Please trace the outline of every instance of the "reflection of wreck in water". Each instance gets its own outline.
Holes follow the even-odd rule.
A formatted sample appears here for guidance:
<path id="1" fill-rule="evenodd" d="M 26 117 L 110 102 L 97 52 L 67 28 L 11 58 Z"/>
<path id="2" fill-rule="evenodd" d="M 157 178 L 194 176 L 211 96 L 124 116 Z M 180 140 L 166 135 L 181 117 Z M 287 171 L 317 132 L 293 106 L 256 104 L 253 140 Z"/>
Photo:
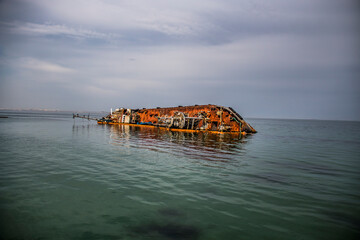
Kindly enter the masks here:
<path id="1" fill-rule="evenodd" d="M 208 104 L 210 105 L 204 105 L 184 106 L 163 108 L 145 109 L 131 109 L 119 108 L 109 114 L 109 115 L 98 120 L 99 124 L 139 125 L 144 126 L 162 128 L 173 131 L 196 132 L 200 132 L 202 131 L 220 133 L 229 132 L 235 132 L 243 134 L 256 133 L 256 130 L 249 125 L 237 112 L 230 107 L 226 107 Z"/>
<path id="2" fill-rule="evenodd" d="M 221 134 L 216 134 L 209 132 L 195 132 L 167 131 L 166 129 L 158 128 L 142 128 L 141 126 L 131 125 L 112 125 L 106 127 L 110 132 L 111 144 L 134 148 L 145 149 L 162 153 L 170 153 L 182 157 L 187 157 L 204 160 L 220 162 L 228 162 L 232 160 L 234 155 L 242 155 L 244 151 L 243 146 L 248 140 L 243 137 L 241 133 Z"/>

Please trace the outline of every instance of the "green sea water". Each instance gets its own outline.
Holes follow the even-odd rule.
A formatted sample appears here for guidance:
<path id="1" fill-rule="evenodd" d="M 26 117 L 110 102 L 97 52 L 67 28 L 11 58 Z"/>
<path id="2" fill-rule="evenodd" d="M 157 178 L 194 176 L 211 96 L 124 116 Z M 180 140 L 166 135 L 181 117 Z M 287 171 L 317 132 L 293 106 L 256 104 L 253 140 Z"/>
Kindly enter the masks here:
<path id="1" fill-rule="evenodd" d="M 9 118 L 0 118 L 0 239 L 90 239 L 275 239 L 359 239 L 360 233 L 360 122 L 297 120 L 246 119 L 259 133 L 244 138 L 234 135 L 172 132 L 148 128 L 100 125 L 86 120 L 73 120 L 71 113 L 53 112 L 13 112 L 0 112 Z"/>

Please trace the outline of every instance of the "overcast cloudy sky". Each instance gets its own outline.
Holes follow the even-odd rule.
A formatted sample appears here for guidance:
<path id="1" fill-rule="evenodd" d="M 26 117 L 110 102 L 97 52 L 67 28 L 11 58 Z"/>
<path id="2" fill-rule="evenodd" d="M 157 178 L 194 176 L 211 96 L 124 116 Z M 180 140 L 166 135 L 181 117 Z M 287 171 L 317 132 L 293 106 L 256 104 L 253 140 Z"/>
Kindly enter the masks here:
<path id="1" fill-rule="evenodd" d="M 47 108 L 65 110 L 105 110 L 121 106 L 133 108 L 142 107 L 171 106 L 213 103 L 232 107 L 245 117 L 300 118 L 360 120 L 360 47 L 359 5 L 356 0 L 192 0 L 127 0 L 0 0 L 0 108 Z"/>

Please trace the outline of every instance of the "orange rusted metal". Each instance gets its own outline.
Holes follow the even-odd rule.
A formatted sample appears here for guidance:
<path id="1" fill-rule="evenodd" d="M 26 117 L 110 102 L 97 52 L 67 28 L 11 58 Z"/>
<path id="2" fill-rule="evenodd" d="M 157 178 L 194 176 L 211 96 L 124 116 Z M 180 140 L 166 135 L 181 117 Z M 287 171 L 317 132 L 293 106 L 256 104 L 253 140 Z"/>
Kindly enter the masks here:
<path id="1" fill-rule="evenodd" d="M 239 114 L 235 112 L 232 108 L 208 104 L 210 105 L 179 106 L 177 107 L 142 109 L 127 109 L 123 108 L 117 109 L 106 117 L 98 121 L 99 124 L 130 124 L 167 128 L 171 130 L 188 131 L 200 131 L 223 132 L 241 132 L 242 134 L 251 133 L 256 133 L 256 130 L 249 125 Z"/>

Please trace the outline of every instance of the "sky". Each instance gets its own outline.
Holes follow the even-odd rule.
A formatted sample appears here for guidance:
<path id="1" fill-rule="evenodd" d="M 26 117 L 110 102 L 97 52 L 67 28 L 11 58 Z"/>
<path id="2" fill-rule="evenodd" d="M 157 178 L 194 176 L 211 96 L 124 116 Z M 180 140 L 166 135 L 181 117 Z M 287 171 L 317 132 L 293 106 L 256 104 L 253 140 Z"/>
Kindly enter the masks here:
<path id="1" fill-rule="evenodd" d="M 76 111 L 108 111 L 112 108 L 123 107 L 129 108 L 160 107 L 201 104 L 215 104 L 232 107 L 244 117 L 346 120 L 360 120 L 360 4 L 355 0 L 199 0 L 195 1 L 183 0 L 64 0 L 60 1 L 42 0 L 0 0 L 0 108 L 31 109 L 52 109 Z"/>

